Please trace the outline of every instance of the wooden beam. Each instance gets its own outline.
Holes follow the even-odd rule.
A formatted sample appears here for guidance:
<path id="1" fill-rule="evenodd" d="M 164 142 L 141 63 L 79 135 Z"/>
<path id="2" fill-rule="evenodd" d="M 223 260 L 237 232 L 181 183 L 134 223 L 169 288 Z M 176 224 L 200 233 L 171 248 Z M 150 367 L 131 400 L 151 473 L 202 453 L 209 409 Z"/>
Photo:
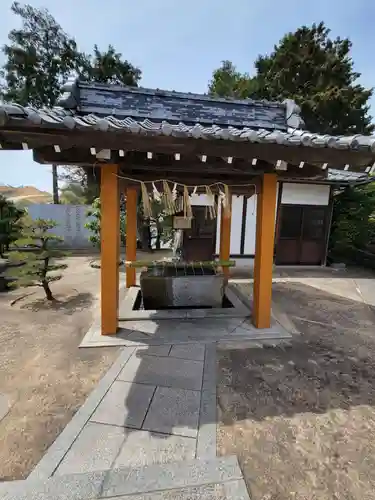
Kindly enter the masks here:
<path id="1" fill-rule="evenodd" d="M 281 159 L 291 164 L 309 163 L 327 163 L 338 168 L 342 168 L 346 165 L 367 167 L 375 162 L 375 153 L 368 151 L 355 151 L 324 147 L 288 146 L 275 143 L 252 143 L 248 141 L 213 140 L 199 140 L 192 138 L 181 138 L 170 136 L 153 136 L 130 133 L 122 130 L 107 132 L 88 130 L 69 130 L 65 128 L 48 130 L 39 127 L 20 129 L 19 124 L 15 120 L 12 131 L 12 119 L 8 128 L 1 131 L 6 140 L 15 143 L 27 142 L 30 148 L 58 144 L 62 149 L 74 146 L 86 148 L 94 147 L 98 149 L 124 150 L 136 150 L 146 152 L 174 154 L 177 150 L 182 155 L 194 155 L 219 156 L 224 157 L 233 156 L 238 158 L 251 159 L 255 158 L 274 163 Z"/>
<path id="2" fill-rule="evenodd" d="M 117 173 L 118 169 L 117 165 L 107 165 L 101 174 L 101 192 L 100 196 L 101 200 L 101 329 L 102 335 L 115 334 L 117 330 L 118 308 L 119 240 L 119 204 L 118 181 Z"/>
<path id="3" fill-rule="evenodd" d="M 256 236 L 256 243 L 254 269 L 253 313 L 253 321 L 256 328 L 271 328 L 272 287 L 273 259 L 274 249 L 275 225 L 275 216 L 277 185 L 277 176 L 274 174 L 264 174 L 261 191 L 257 197 Z"/>
<path id="4" fill-rule="evenodd" d="M 128 186 L 126 190 L 126 261 L 136 261 L 137 237 L 137 189 L 134 187 Z M 136 269 L 126 265 L 126 287 L 129 288 L 136 285 Z"/>
<path id="5" fill-rule="evenodd" d="M 231 226 L 231 219 L 232 197 L 232 193 L 230 193 L 230 200 L 228 200 L 230 205 L 230 210 L 227 214 L 224 209 L 223 204 L 221 205 L 220 239 L 220 260 L 224 261 L 228 261 L 230 258 L 230 248 Z M 227 278 L 229 277 L 229 268 L 222 268 L 224 276 Z"/>
<path id="6" fill-rule="evenodd" d="M 244 196 L 243 197 L 243 204 L 242 211 L 241 226 L 240 247 L 240 254 L 244 254 L 246 233 L 247 212 L 248 197 Z M 250 196 L 250 191 L 249 194 Z"/>
<path id="7" fill-rule="evenodd" d="M 147 181 L 162 177 L 173 180 L 178 180 L 187 184 L 192 183 L 198 184 L 204 181 L 208 183 L 218 181 L 225 182 L 229 184 L 237 183 L 241 184 L 248 183 L 250 177 L 274 172 L 274 165 L 261 160 L 257 161 L 255 166 L 248 160 L 236 159 L 229 165 L 221 159 L 210 157 L 207 163 L 197 163 L 195 157 L 185 157 L 180 161 L 175 161 L 171 155 L 163 154 L 158 155 L 147 163 L 143 162 L 146 154 L 138 152 L 127 152 L 124 158 L 119 158 L 120 175 L 134 177 L 138 179 Z M 93 165 L 93 157 L 88 150 L 73 148 L 56 153 L 52 146 L 34 151 L 34 160 L 46 164 L 56 163 L 65 165 L 84 166 Z M 282 171 L 278 172 L 279 179 L 284 180 L 313 179 L 317 181 L 327 179 L 327 169 L 323 170 L 321 166 L 305 163 L 303 168 L 289 163 L 287 172 Z M 98 168 L 107 164 L 103 162 L 96 164 Z M 189 177 L 191 176 L 195 177 L 193 181 Z M 361 170 L 355 167 L 354 171 Z M 185 181 L 180 180 L 182 175 Z"/>
<path id="8" fill-rule="evenodd" d="M 124 174 L 130 170 L 135 169 L 148 172 L 153 171 L 159 174 L 167 170 L 171 172 L 182 173 L 193 171 L 200 172 L 204 172 L 208 174 L 223 173 L 228 173 L 240 175 L 256 175 L 260 173 L 273 171 L 273 165 L 260 161 L 255 169 L 248 160 L 236 159 L 230 164 L 218 157 L 210 157 L 206 163 L 199 162 L 195 156 L 186 156 L 180 160 L 175 160 L 174 156 L 167 154 L 162 154 L 154 155 L 152 159 L 148 160 L 143 152 L 133 151 L 126 152 L 123 157 L 119 156 L 118 151 L 112 151 L 112 159 L 115 159 L 120 169 Z M 58 162 L 59 164 L 72 165 L 89 165 L 97 163 L 97 158 L 90 153 L 89 149 L 75 148 L 69 148 L 57 153 L 52 145 L 47 147 L 34 150 L 34 159 L 40 163 L 44 163 L 48 164 Z M 101 161 L 101 164 L 111 163 L 111 161 Z"/>

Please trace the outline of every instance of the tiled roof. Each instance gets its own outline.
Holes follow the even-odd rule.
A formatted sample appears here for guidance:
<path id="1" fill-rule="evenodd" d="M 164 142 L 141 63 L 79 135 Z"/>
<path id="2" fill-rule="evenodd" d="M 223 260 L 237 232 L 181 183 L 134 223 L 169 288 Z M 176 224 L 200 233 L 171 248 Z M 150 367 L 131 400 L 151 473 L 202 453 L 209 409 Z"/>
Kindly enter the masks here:
<path id="1" fill-rule="evenodd" d="M 181 138 L 216 139 L 257 143 L 275 144 L 291 146 L 302 146 L 318 148 L 326 147 L 344 150 L 358 150 L 375 152 L 375 136 L 364 136 L 360 135 L 346 136 L 333 136 L 316 134 L 301 130 L 289 129 L 288 131 L 259 129 L 248 127 L 219 126 L 217 125 L 205 126 L 199 123 L 193 125 L 182 122 L 176 123 L 163 120 L 158 122 L 149 119 L 139 120 L 129 117 L 122 119 L 111 116 L 102 117 L 95 114 L 82 115 L 64 108 L 44 109 L 25 108 L 15 104 L 2 104 L 0 108 L 0 129 L 5 125 L 8 119 L 16 119 L 18 123 L 29 121 L 32 124 L 55 128 L 66 127 L 70 129 L 94 129 L 104 131 L 123 131 L 136 134 L 173 136 Z"/>
<path id="2" fill-rule="evenodd" d="M 303 126 L 303 121 L 300 116 L 300 108 L 291 100 L 286 100 L 282 102 L 257 101 L 250 99 L 243 100 L 218 98 L 212 96 L 161 90 L 138 88 L 115 85 L 92 83 L 86 83 L 78 80 L 65 86 L 63 94 L 58 103 L 62 108 L 72 110 L 81 115 L 95 114 L 100 117 L 112 116 L 119 119 L 132 118 L 137 121 L 148 119 L 154 122 L 166 121 L 172 124 L 183 123 L 190 126 L 199 123 L 203 126 L 210 126 L 214 124 L 221 127 L 246 127 L 285 130 L 290 126 L 296 128 Z"/>
<path id="3" fill-rule="evenodd" d="M 294 146 L 303 146 L 315 148 L 330 148 L 375 153 L 375 136 L 337 136 L 314 134 L 300 129 L 303 124 L 298 106 L 291 100 L 276 103 L 265 101 L 226 99 L 194 94 L 99 84 L 90 84 L 76 81 L 66 87 L 59 101 L 59 106 L 52 109 L 37 109 L 11 104 L 0 104 L 0 131 L 10 121 L 19 128 L 36 125 L 48 128 L 91 129 L 103 131 L 122 131 L 137 134 L 174 136 L 180 138 L 213 139 Z"/>
<path id="4" fill-rule="evenodd" d="M 332 169 L 328 169 L 327 176 L 327 181 L 343 184 L 355 184 L 366 183 L 370 181 L 370 176 L 366 174 L 358 172 L 354 172 L 342 170 Z"/>

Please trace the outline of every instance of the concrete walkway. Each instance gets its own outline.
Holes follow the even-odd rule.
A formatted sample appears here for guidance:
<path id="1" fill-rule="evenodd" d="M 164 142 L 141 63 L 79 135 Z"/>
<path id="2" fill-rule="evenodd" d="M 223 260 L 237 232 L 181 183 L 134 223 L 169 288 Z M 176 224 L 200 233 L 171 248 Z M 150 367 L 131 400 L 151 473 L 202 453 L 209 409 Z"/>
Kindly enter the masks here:
<path id="1" fill-rule="evenodd" d="M 49 449 L 26 481 L 16 481 L 12 486 L 0 485 L 0 498 L 17 499 L 34 497 L 40 499 L 71 498 L 105 498 L 116 496 L 129 500 L 188 500 L 192 499 L 245 500 L 249 498 L 236 457 L 216 457 L 216 345 L 185 344 L 164 345 L 133 348 L 125 347 L 117 360 L 65 429 Z"/>
<path id="2" fill-rule="evenodd" d="M 216 359 L 214 346 L 207 347 L 195 344 L 183 346 L 164 345 L 145 348 L 125 348 L 116 362 L 67 427 L 51 447 L 28 478 L 44 479 L 56 475 L 107 470 L 123 467 L 136 467 L 202 458 L 216 457 Z"/>
<path id="3" fill-rule="evenodd" d="M 234 308 L 220 317 L 209 317 L 205 311 L 196 317 L 161 319 L 152 311 L 151 317 L 128 320 L 116 336 L 102 336 L 95 321 L 81 345 L 90 348 L 112 345 L 123 346 L 120 356 L 25 481 L 18 481 L 8 484 L 0 484 L 0 498 L 17 499 L 34 497 L 40 499 L 105 498 L 116 496 L 129 500 L 185 500 L 189 499 L 245 500 L 249 498 L 236 457 L 216 457 L 216 347 L 250 346 L 290 339 L 289 326 L 278 311 L 273 311 L 272 328 L 260 332 L 251 325 L 249 318 L 251 311 L 234 286 L 231 298 Z"/>

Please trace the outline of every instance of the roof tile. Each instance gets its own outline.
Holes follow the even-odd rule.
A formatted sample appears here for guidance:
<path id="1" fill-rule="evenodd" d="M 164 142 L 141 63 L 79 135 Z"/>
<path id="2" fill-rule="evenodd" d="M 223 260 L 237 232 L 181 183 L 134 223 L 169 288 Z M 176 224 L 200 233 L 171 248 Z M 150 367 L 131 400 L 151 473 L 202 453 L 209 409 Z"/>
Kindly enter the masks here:
<path id="1" fill-rule="evenodd" d="M 175 92 L 98 84 L 90 84 L 77 81 L 65 89 L 59 106 L 52 109 L 38 109 L 12 104 L 0 104 L 0 128 L 5 127 L 8 119 L 15 119 L 22 127 L 28 124 L 59 128 L 62 127 L 82 129 L 92 128 L 105 132 L 122 130 L 135 134 L 175 136 L 180 138 L 213 139 L 317 148 L 332 148 L 346 150 L 357 150 L 375 153 L 375 137 L 358 135 L 348 136 L 335 136 L 316 134 L 296 128 L 288 128 L 288 123 L 300 126 L 304 123 L 299 115 L 301 109 L 291 100 L 276 103 L 265 101 L 243 100 L 216 98 L 210 96 Z"/>

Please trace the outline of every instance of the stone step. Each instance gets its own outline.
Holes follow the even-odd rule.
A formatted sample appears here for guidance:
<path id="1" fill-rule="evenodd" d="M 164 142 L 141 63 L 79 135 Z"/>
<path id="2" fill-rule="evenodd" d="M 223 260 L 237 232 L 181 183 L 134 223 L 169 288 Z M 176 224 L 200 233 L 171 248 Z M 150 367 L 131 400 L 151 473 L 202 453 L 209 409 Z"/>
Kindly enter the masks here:
<path id="1" fill-rule="evenodd" d="M 125 500 L 185 500 L 198 499 L 202 500 L 215 498 L 219 500 L 248 500 L 249 498 L 239 465 L 235 456 L 228 456 L 205 460 L 198 460 L 151 465 L 138 468 L 127 468 L 78 474 L 55 476 L 45 481 L 27 480 L 0 484 L 0 500 L 74 500 L 107 499 L 115 497 Z"/>

